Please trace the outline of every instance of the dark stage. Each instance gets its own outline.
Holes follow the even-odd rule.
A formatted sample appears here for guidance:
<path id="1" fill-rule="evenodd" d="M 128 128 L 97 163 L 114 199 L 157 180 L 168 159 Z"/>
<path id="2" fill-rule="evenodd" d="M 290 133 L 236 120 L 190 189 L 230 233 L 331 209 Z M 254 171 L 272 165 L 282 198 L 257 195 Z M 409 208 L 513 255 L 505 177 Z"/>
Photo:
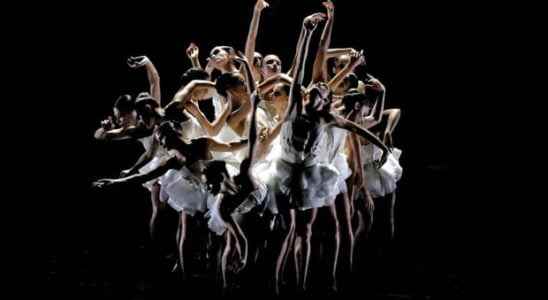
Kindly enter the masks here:
<path id="1" fill-rule="evenodd" d="M 52 158 L 44 162 L 46 168 L 57 169 L 62 175 L 46 179 L 48 196 L 45 248 L 48 292 L 76 295 L 75 299 L 168 299 L 219 295 L 217 284 L 200 272 L 184 284 L 178 275 L 170 272 L 173 260 L 169 255 L 176 218 L 170 211 L 161 214 L 161 227 L 167 231 L 158 243 L 148 238 L 147 224 L 150 207 L 147 192 L 139 186 L 101 191 L 91 190 L 91 182 L 99 178 L 115 176 L 138 158 L 142 148 L 137 142 L 102 143 L 93 140 L 93 133 L 118 95 L 126 93 L 135 94 L 147 89 L 145 72 L 130 70 L 124 62 L 131 55 L 148 55 L 158 68 L 161 78 L 163 104 L 167 104 L 178 88 L 179 77 L 190 65 L 184 51 L 191 41 L 199 46 L 202 65 L 210 49 L 217 45 L 230 45 L 243 51 L 254 1 L 185 1 L 178 5 L 132 5 L 125 10 L 106 7 L 82 7 L 76 10 L 54 31 L 67 34 L 44 41 L 56 46 L 48 51 L 48 69 L 60 71 L 52 78 L 44 78 L 55 86 L 56 103 L 48 108 L 58 113 L 53 121 L 54 137 L 40 136 L 44 145 L 57 145 L 46 150 Z M 453 89 L 461 76 L 455 71 L 465 59 L 462 55 L 465 45 L 458 40 L 462 25 L 457 26 L 447 7 L 428 7 L 437 11 L 427 12 L 424 4 L 403 4 L 381 5 L 360 1 L 335 1 L 336 11 L 332 47 L 352 47 L 365 50 L 367 67 L 357 73 L 362 76 L 366 70 L 381 80 L 387 88 L 386 108 L 401 107 L 402 116 L 394 137 L 396 145 L 404 151 L 401 160 L 404 171 L 397 194 L 395 239 L 383 252 L 367 245 L 361 245 L 358 271 L 350 277 L 340 277 L 342 298 L 354 292 L 361 299 L 467 299 L 470 246 L 467 240 L 468 225 L 463 220 L 465 210 L 454 179 L 454 159 L 459 150 L 455 148 L 453 123 L 458 114 L 452 104 L 460 99 Z M 287 69 L 293 56 L 302 20 L 308 14 L 324 10 L 320 1 L 290 1 L 272 0 L 263 14 L 257 44 L 257 52 L 278 54 Z M 257 284 L 246 284 L 229 296 L 271 297 L 263 287 L 267 274 L 259 272 L 253 277 Z M 311 295 L 326 295 L 319 274 L 313 281 Z M 321 30 L 317 30 L 311 44 L 314 53 Z M 195 269 L 204 269 L 200 262 Z"/>

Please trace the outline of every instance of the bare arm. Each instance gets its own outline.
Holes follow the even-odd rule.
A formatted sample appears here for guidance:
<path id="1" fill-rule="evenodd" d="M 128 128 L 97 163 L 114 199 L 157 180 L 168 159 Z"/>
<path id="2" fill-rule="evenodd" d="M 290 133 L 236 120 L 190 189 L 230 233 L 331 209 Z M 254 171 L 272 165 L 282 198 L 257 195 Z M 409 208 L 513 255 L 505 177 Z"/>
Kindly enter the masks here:
<path id="1" fill-rule="evenodd" d="M 257 87 L 259 94 L 263 96 L 269 94 L 273 89 L 275 85 L 276 84 L 281 81 L 291 86 L 293 79 L 286 74 L 281 73 L 272 76 L 267 79 L 263 80 Z"/>
<path id="2" fill-rule="evenodd" d="M 352 55 L 356 50 L 352 48 L 330 48 L 332 49 L 328 49 L 326 55 L 326 59 L 328 59 L 341 56 L 344 55 Z"/>
<path id="3" fill-rule="evenodd" d="M 256 45 L 256 41 L 257 37 L 260 20 L 261 14 L 263 9 L 269 6 L 267 2 L 263 0 L 258 0 L 255 5 L 253 15 L 250 26 L 246 42 L 245 49 L 245 56 L 249 62 L 253 62 Z M 261 76 L 260 71 L 253 64 L 251 75 L 254 80 L 260 80 Z"/>
<path id="4" fill-rule="evenodd" d="M 288 113 L 286 114 L 286 118 L 290 117 L 295 109 L 298 115 L 302 112 L 302 100 L 301 89 L 304 77 L 305 62 L 308 55 L 308 50 L 312 34 L 318 23 L 324 18 L 324 14 L 314 14 L 308 17 L 303 21 L 304 39 L 300 44 L 298 48 L 295 63 L 295 67 L 296 73 L 292 84 L 290 90 L 288 108 Z"/>
<path id="5" fill-rule="evenodd" d="M 186 50 L 187 57 L 188 57 L 191 62 L 193 68 L 195 68 L 202 69 L 201 62 L 200 64 L 199 57 L 199 49 L 196 44 L 193 43 L 192 42 Z"/>
<path id="6" fill-rule="evenodd" d="M 109 141 L 118 140 L 135 139 L 142 138 L 148 136 L 152 134 L 152 130 L 139 126 L 133 126 L 125 128 L 119 128 L 110 130 L 106 130 L 103 128 L 99 128 L 95 133 L 94 137 L 99 140 L 104 140 Z"/>
<path id="7" fill-rule="evenodd" d="M 365 59 L 363 55 L 363 51 L 359 52 L 357 52 L 353 55 L 351 57 L 351 62 L 348 64 L 328 82 L 328 86 L 332 91 L 336 90 L 339 86 L 344 80 L 348 74 L 352 73 L 356 67 L 364 63 Z"/>
<path id="8" fill-rule="evenodd" d="M 136 57 L 130 57 L 128 60 L 128 65 L 132 68 L 136 69 L 145 66 L 149 83 L 149 88 L 150 94 L 157 102 L 160 107 L 161 105 L 161 98 L 160 81 L 160 77 L 158 72 L 154 65 L 148 57 L 144 56 L 140 56 Z"/>
<path id="9" fill-rule="evenodd" d="M 302 44 L 304 40 L 305 32 L 305 30 L 304 25 L 301 29 L 301 31 L 298 40 L 294 57 L 290 68 L 286 74 L 290 77 L 292 78 L 296 78 L 295 77 L 296 70 L 297 56 L 299 52 L 298 50 L 300 49 Z"/>
<path id="10" fill-rule="evenodd" d="M 381 82 L 376 79 L 372 79 L 370 83 L 365 86 L 368 88 L 370 88 L 379 93 L 377 97 L 371 113 L 368 117 L 372 117 L 372 126 L 381 122 L 382 117 L 384 112 L 385 100 L 385 96 L 386 90 L 384 86 Z"/>
<path id="11" fill-rule="evenodd" d="M 392 134 L 395 128 L 399 122 L 399 120 L 401 116 L 401 110 L 399 109 L 388 109 L 384 111 L 383 116 L 387 116 L 387 122 L 386 127 L 384 131 L 383 138 L 383 142 L 389 146 L 390 147 L 394 147 L 393 143 Z"/>
<path id="12" fill-rule="evenodd" d="M 239 134 L 241 135 L 241 123 L 246 120 L 252 108 L 249 100 L 247 100 L 235 111 L 231 112 L 230 116 L 227 119 L 227 124 L 235 131 Z M 232 101 L 230 94 L 229 97 L 229 101 Z"/>
<path id="13" fill-rule="evenodd" d="M 232 152 L 237 151 L 244 148 L 248 144 L 248 140 L 241 140 L 236 142 L 224 143 L 215 140 L 215 139 L 207 138 L 208 146 L 209 151 L 220 152 Z"/>
<path id="14" fill-rule="evenodd" d="M 199 100 L 211 98 L 216 92 L 215 85 L 212 81 L 198 80 L 193 80 L 188 84 L 180 89 L 175 95 L 172 100 L 165 108 L 166 110 L 170 107 L 175 106 L 180 109 L 184 109 L 187 103 L 192 100 Z M 199 99 L 196 98 L 198 89 L 207 89 L 207 92 L 202 95 Z"/>
<path id="15" fill-rule="evenodd" d="M 377 146 L 383 150 L 383 157 L 381 160 L 381 164 L 385 163 L 389 151 L 388 147 L 375 135 L 366 129 L 361 127 L 355 123 L 339 116 L 330 113 L 326 113 L 330 116 L 325 118 L 328 120 L 331 119 L 333 122 L 333 126 L 335 126 L 349 131 L 358 135 L 372 143 Z"/>
<path id="16" fill-rule="evenodd" d="M 217 119 L 212 122 L 210 122 L 198 106 L 194 102 L 190 101 L 185 107 L 185 108 L 191 115 L 195 117 L 202 128 L 206 131 L 209 136 L 216 136 L 220 131 L 226 123 L 227 119 L 230 114 L 232 110 L 232 106 L 230 101 L 227 101 L 227 105 L 222 113 Z"/>
<path id="17" fill-rule="evenodd" d="M 155 154 L 158 150 L 159 144 L 156 138 L 152 138 L 152 143 L 148 150 L 143 153 L 132 167 L 126 170 L 122 171 L 122 175 L 127 176 L 136 173 L 137 171 L 148 163 L 153 159 Z"/>
<path id="18" fill-rule="evenodd" d="M 311 84 L 322 81 L 325 82 L 327 81 L 327 76 L 326 57 L 328 49 L 330 45 L 332 32 L 334 21 L 334 4 L 329 0 L 323 3 L 327 10 L 327 21 L 324 27 L 315 59 L 313 67 L 312 78 Z"/>
<path id="19" fill-rule="evenodd" d="M 166 173 L 170 169 L 176 169 L 181 167 L 181 163 L 175 157 L 171 157 L 171 158 L 163 161 L 154 169 L 146 173 L 135 174 L 130 176 L 118 179 L 102 179 L 97 181 L 92 184 L 98 188 L 102 188 L 110 185 L 119 184 L 141 184 L 149 181 L 159 177 Z"/>

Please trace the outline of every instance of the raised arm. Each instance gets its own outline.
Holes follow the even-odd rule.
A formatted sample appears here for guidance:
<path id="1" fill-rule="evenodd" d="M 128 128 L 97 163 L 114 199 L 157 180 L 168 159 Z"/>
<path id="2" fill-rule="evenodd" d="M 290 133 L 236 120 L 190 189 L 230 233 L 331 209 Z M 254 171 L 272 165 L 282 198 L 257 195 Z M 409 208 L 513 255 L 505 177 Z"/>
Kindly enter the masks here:
<path id="1" fill-rule="evenodd" d="M 356 50 L 352 48 L 330 48 L 332 49 L 328 49 L 326 55 L 326 59 L 328 59 L 338 57 L 344 55 L 353 55 L 354 52 L 356 52 Z"/>
<path id="2" fill-rule="evenodd" d="M 326 7 L 327 13 L 327 18 L 321 38 L 319 44 L 313 67 L 312 77 L 311 84 L 316 83 L 321 81 L 326 82 L 327 80 L 327 68 L 326 64 L 327 58 L 327 53 L 330 45 L 332 32 L 334 21 L 334 4 L 329 0 L 322 3 Z"/>
<path id="3" fill-rule="evenodd" d="M 172 100 L 165 108 L 167 110 L 174 106 L 180 109 L 184 109 L 187 103 L 192 100 L 200 100 L 207 99 L 213 97 L 216 93 L 215 85 L 213 82 L 204 80 L 193 80 L 188 84 L 180 89 L 175 95 Z"/>
<path id="4" fill-rule="evenodd" d="M 365 85 L 366 89 L 372 89 L 377 95 L 371 114 L 367 118 L 371 119 L 372 126 L 381 122 L 382 117 L 384 112 L 385 100 L 385 96 L 386 90 L 383 84 L 378 80 L 373 78 Z"/>
<path id="5" fill-rule="evenodd" d="M 193 43 L 190 43 L 189 47 L 186 50 L 187 57 L 188 57 L 191 62 L 193 68 L 195 68 L 202 69 L 201 62 L 200 64 L 199 57 L 199 49 L 197 45 Z"/>
<path id="6" fill-rule="evenodd" d="M 252 68 L 250 65 L 250 60 L 243 53 L 239 52 L 239 56 L 235 57 L 235 61 L 241 62 L 240 63 L 243 67 L 243 71 L 246 76 L 246 78 L 251 79 Z M 246 83 L 247 90 L 250 95 L 255 92 L 256 88 L 256 82 L 253 80 L 247 80 Z"/>
<path id="7" fill-rule="evenodd" d="M 290 90 L 288 108 L 288 114 L 286 114 L 286 118 L 290 117 L 295 108 L 299 115 L 302 111 L 302 91 L 301 89 L 304 77 L 305 63 L 308 54 L 308 50 L 312 34 L 319 22 L 325 18 L 325 15 L 320 13 L 316 13 L 304 19 L 303 26 L 304 33 L 302 43 L 300 40 L 295 61 L 295 67 L 296 73 Z"/>
<path id="8" fill-rule="evenodd" d="M 163 161 L 155 168 L 146 173 L 141 173 L 132 175 L 127 177 L 116 179 L 101 179 L 93 183 L 93 187 L 102 188 L 112 185 L 119 184 L 141 184 L 149 181 L 159 177 L 166 173 L 170 169 L 177 169 L 181 167 L 181 164 L 176 157 L 172 157 L 168 159 Z"/>
<path id="9" fill-rule="evenodd" d="M 356 67 L 365 63 L 365 58 L 362 51 L 359 52 L 355 52 L 351 57 L 351 62 L 348 64 L 328 82 L 328 84 L 329 88 L 333 91 L 335 91 L 344 80 L 348 74 L 352 73 L 355 69 Z"/>
<path id="10" fill-rule="evenodd" d="M 139 68 L 144 66 L 146 68 L 149 85 L 150 95 L 157 101 L 159 106 L 161 106 L 161 100 L 160 79 L 159 74 L 157 70 L 149 58 L 145 56 L 139 56 L 137 57 L 130 57 L 128 60 L 128 65 L 134 69 Z"/>
<path id="11" fill-rule="evenodd" d="M 246 42 L 245 49 L 245 56 L 249 62 L 253 62 L 256 45 L 256 41 L 257 37 L 260 20 L 261 14 L 263 9 L 268 7 L 270 5 L 266 1 L 262 0 L 257 0 L 254 9 L 253 15 L 250 26 Z M 253 66 L 251 73 L 252 78 L 257 81 L 261 79 L 261 75 L 260 70 Z"/>

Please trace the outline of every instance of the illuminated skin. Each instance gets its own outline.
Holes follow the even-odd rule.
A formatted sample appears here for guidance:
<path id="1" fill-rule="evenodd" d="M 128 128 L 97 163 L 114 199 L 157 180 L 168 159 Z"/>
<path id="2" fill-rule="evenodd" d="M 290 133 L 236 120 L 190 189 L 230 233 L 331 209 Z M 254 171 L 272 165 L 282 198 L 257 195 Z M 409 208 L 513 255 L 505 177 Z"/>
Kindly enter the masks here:
<path id="1" fill-rule="evenodd" d="M 271 54 L 266 56 L 263 60 L 261 68 L 261 72 L 263 79 L 264 80 L 281 73 L 282 65 L 282 63 L 279 57 L 273 54 Z"/>
<path id="2" fill-rule="evenodd" d="M 234 51 L 231 47 L 225 46 L 217 46 L 210 51 L 210 55 L 208 59 L 208 64 L 210 64 L 212 68 L 219 70 L 223 73 L 232 72 L 238 72 L 239 70 L 235 67 L 234 63 L 234 59 L 235 55 Z"/>

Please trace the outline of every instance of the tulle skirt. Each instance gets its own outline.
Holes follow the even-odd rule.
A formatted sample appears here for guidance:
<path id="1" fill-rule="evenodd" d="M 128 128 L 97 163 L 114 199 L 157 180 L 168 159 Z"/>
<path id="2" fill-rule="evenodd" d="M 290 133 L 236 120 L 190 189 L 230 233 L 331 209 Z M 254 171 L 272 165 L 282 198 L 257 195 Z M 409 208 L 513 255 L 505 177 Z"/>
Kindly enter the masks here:
<path id="1" fill-rule="evenodd" d="M 159 166 L 162 160 L 162 159 L 156 156 L 152 159 L 152 160 L 141 168 L 139 169 L 139 173 L 147 173 L 153 170 Z M 150 180 L 142 185 L 150 191 L 151 191 L 154 184 L 160 180 L 156 178 L 157 179 Z"/>
<path id="2" fill-rule="evenodd" d="M 260 207 L 263 203 L 266 198 L 267 194 L 267 186 L 261 183 L 259 183 L 256 189 L 247 196 L 234 210 L 232 214 L 237 219 L 248 213 L 256 207 Z M 222 201 L 230 201 L 230 199 L 223 199 L 217 198 L 206 215 L 206 217 L 208 220 L 208 226 L 210 230 L 218 235 L 222 235 L 226 231 L 227 227 L 221 216 L 220 210 L 220 206 Z M 238 201 L 240 199 L 235 199 Z"/>
<path id="3" fill-rule="evenodd" d="M 372 144 L 367 144 L 362 147 L 362 155 L 364 166 L 364 170 L 367 181 L 367 186 L 369 191 L 373 197 L 382 197 L 395 191 L 397 187 L 397 182 L 401 179 L 403 171 L 399 161 L 402 151 L 396 148 L 393 149 L 386 162 L 381 168 L 377 168 L 373 162 L 380 159 L 382 155 L 382 150 Z"/>
<path id="4" fill-rule="evenodd" d="M 170 206 L 178 212 L 184 212 L 189 215 L 194 216 L 196 212 L 204 212 L 214 204 L 214 197 L 207 189 L 205 184 L 204 184 L 185 167 L 180 170 L 169 170 L 165 175 L 160 178 L 161 191 L 160 196 L 161 201 L 167 202 Z"/>

